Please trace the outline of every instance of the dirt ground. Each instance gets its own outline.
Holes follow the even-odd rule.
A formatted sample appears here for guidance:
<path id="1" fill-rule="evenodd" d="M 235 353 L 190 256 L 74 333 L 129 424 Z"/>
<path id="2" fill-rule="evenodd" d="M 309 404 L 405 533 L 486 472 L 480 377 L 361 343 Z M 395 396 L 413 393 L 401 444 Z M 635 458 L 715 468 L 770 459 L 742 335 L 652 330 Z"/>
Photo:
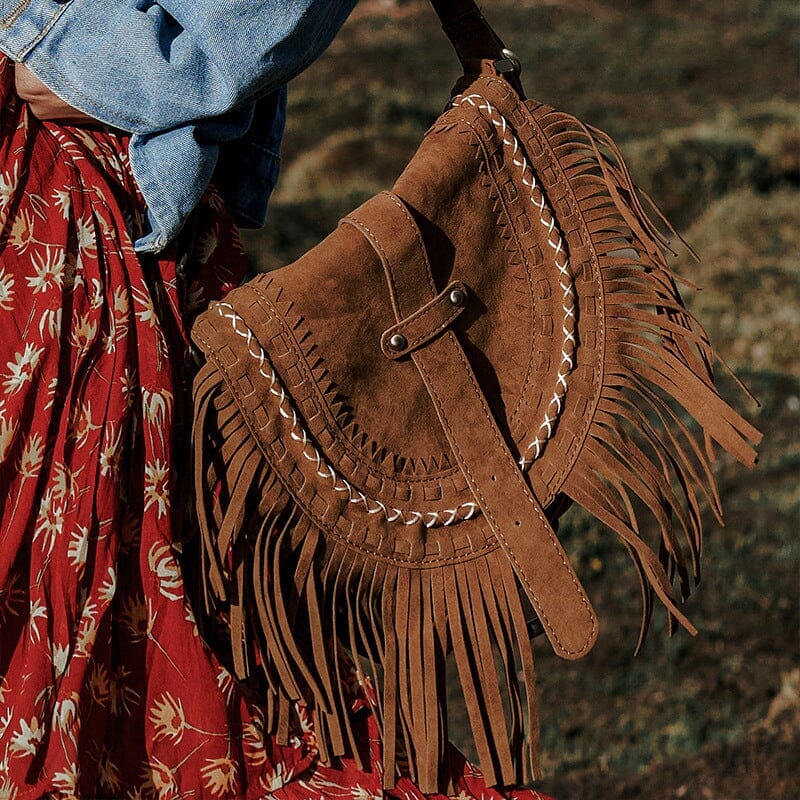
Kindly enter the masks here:
<path id="1" fill-rule="evenodd" d="M 682 253 L 675 269 L 704 289 L 686 300 L 707 328 L 718 351 L 760 401 L 751 405 L 720 370 L 725 393 L 766 433 L 759 466 L 752 474 L 723 458 L 715 466 L 728 521 L 723 529 L 708 519 L 704 582 L 688 609 L 701 634 L 667 639 L 660 621 L 639 657 L 632 657 L 639 620 L 639 589 L 626 555 L 610 533 L 572 511 L 563 537 L 602 619 L 604 631 L 595 650 L 580 663 L 561 662 L 540 645 L 538 663 L 545 779 L 538 787 L 563 800 L 613 798 L 733 800 L 800 797 L 800 661 L 798 657 L 800 402 L 800 115 L 798 66 L 800 6 L 789 0 L 730 0 L 714 3 L 679 0 L 485 0 L 482 9 L 521 58 L 527 92 L 610 132 L 622 146 L 636 181 L 656 198 L 703 259 L 699 265 Z M 258 270 L 286 264 L 331 230 L 338 218 L 377 190 L 388 188 L 447 99 L 457 64 L 427 3 L 421 1 L 363 0 L 327 54 L 292 85 L 283 171 L 267 232 L 247 235 L 247 247 Z M 453 720 L 461 745 L 469 749 L 463 720 Z"/>

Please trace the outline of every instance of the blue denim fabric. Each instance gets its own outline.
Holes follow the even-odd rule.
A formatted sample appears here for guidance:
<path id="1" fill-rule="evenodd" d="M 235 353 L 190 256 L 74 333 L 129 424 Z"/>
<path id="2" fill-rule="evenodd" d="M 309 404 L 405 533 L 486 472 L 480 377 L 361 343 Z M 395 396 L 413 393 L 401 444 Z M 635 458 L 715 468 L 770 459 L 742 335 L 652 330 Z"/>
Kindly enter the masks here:
<path id="1" fill-rule="evenodd" d="M 139 252 L 159 251 L 177 234 L 213 176 L 242 224 L 262 225 L 268 197 L 277 177 L 279 148 L 285 116 L 285 83 L 308 65 L 327 47 L 357 0 L 52 0 L 0 0 L 0 51 L 22 63 L 64 101 L 103 122 L 131 133 L 130 154 L 132 169 L 147 204 L 151 231 L 135 244 Z"/>

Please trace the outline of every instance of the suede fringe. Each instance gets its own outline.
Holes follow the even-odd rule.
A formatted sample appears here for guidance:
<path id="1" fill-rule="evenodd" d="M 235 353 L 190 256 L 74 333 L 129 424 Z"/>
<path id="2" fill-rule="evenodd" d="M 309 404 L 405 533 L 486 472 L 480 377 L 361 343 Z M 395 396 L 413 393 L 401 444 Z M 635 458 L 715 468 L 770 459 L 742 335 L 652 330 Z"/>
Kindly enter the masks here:
<path id="1" fill-rule="evenodd" d="M 671 584 L 677 579 L 682 601 L 699 581 L 702 540 L 701 498 L 706 501 L 721 524 L 723 512 L 711 467 L 714 457 L 712 439 L 743 464 L 753 466 L 760 433 L 722 399 L 714 386 L 714 354 L 705 330 L 686 308 L 666 259 L 671 247 L 659 224 L 675 237 L 676 233 L 652 202 L 635 188 L 621 154 L 610 137 L 564 113 L 549 110 L 537 119 L 572 190 L 597 258 L 603 290 L 602 324 L 606 337 L 599 399 L 581 453 L 561 490 L 618 534 L 629 551 L 640 577 L 644 606 L 637 650 L 641 647 L 651 620 L 655 596 L 668 610 L 671 632 L 677 622 L 693 634 L 697 632 L 678 607 Z M 660 534 L 656 553 L 642 538 L 639 516 L 643 508 L 655 518 Z M 654 222 L 645 209 L 642 196 L 658 219 Z"/>
<path id="2" fill-rule="evenodd" d="M 525 616 L 510 562 L 499 548 L 463 564 L 412 569 L 363 553 L 339 541 L 327 542 L 322 531 L 299 510 L 260 452 L 219 372 L 207 364 L 198 377 L 195 388 L 194 473 L 197 496 L 205 499 L 199 514 L 203 591 L 207 614 L 225 617 L 229 629 L 233 672 L 240 681 L 265 676 L 268 696 L 265 705 L 268 729 L 287 743 L 297 703 L 312 709 L 323 761 L 347 754 L 362 762 L 351 726 L 351 713 L 341 677 L 339 644 L 381 684 L 377 713 L 383 734 L 384 786 L 393 788 L 401 767 L 425 792 L 436 793 L 446 779 L 447 729 L 446 654 L 452 651 L 481 766 L 489 785 L 511 778 L 517 784 L 540 774 L 536 753 L 538 723 L 535 699 L 533 658 Z M 526 743 L 524 730 L 535 732 Z"/>

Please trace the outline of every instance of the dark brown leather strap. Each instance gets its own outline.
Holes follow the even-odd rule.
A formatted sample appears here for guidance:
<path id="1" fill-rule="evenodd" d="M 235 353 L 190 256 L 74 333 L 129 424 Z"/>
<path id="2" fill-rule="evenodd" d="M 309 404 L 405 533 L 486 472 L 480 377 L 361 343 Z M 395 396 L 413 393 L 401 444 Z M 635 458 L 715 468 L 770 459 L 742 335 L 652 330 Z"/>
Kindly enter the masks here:
<path id="1" fill-rule="evenodd" d="M 483 16 L 477 5 L 471 0 L 431 0 L 432 5 L 440 19 L 445 33 L 453 45 L 463 68 L 465 76 L 473 76 L 477 74 L 493 74 L 502 75 L 522 98 L 525 99 L 524 89 L 520 79 L 520 62 L 504 45 L 502 41 Z M 459 81 L 453 91 L 460 92 L 463 87 Z"/>
<path id="2" fill-rule="evenodd" d="M 443 29 L 455 48 L 459 58 L 466 71 L 471 62 L 487 59 L 496 60 L 504 58 L 503 43 L 485 19 L 476 3 L 472 0 L 431 0 L 432 5 L 442 24 Z"/>
<path id="3" fill-rule="evenodd" d="M 448 330 L 411 354 L 437 411 L 441 424 L 460 467 L 482 511 L 503 548 L 540 619 L 556 653 L 564 658 L 577 659 L 589 651 L 598 633 L 598 621 L 587 596 L 540 505 L 529 488 L 496 423 L 455 332 Z M 402 199 L 390 193 L 383 193 L 366 202 L 345 220 L 358 227 L 372 245 L 383 264 L 397 322 L 437 296 L 422 237 Z M 409 253 L 409 238 L 415 244 Z"/>

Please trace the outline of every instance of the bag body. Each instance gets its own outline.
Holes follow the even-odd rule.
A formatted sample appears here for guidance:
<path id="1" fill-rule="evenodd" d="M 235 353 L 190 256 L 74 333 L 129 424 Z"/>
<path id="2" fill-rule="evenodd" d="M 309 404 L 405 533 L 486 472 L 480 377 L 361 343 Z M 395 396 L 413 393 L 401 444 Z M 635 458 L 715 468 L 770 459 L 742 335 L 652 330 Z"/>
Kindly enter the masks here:
<path id="1" fill-rule="evenodd" d="M 699 569 L 702 497 L 720 514 L 710 463 L 712 439 L 744 463 L 752 465 L 758 433 L 721 399 L 714 388 L 708 337 L 684 307 L 665 259 L 666 241 L 646 213 L 618 152 L 607 136 L 550 107 L 523 98 L 514 62 L 471 2 L 435 3 L 465 67 L 465 77 L 396 184 L 346 217 L 329 237 L 289 267 L 258 277 L 210 308 L 194 326 L 192 337 L 206 359 L 195 383 L 195 476 L 202 541 L 205 610 L 226 620 L 237 677 L 260 680 L 273 730 L 288 734 L 290 709 L 297 700 L 311 708 L 323 759 L 356 750 L 338 677 L 338 643 L 364 658 L 379 679 L 385 786 L 393 786 L 399 762 L 426 793 L 439 790 L 447 739 L 445 658 L 453 652 L 482 770 L 489 785 L 521 783 L 529 758 L 537 775 L 534 669 L 526 608 L 532 607 L 556 653 L 568 659 L 588 653 L 599 631 L 595 613 L 555 533 L 557 518 L 572 501 L 580 504 L 623 538 L 641 576 L 644 596 L 643 637 L 657 596 L 677 622 L 692 630 L 672 591 L 676 579 L 685 598 Z M 639 535 L 642 510 L 652 512 L 661 533 L 656 552 Z"/>

